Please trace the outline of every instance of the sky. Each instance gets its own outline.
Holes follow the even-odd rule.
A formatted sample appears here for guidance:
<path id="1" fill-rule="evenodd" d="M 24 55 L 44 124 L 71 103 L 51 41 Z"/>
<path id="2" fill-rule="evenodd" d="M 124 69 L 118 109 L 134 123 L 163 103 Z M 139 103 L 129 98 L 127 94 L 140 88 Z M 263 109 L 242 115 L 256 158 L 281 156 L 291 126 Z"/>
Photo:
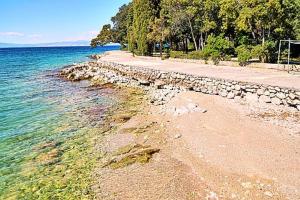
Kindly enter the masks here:
<path id="1" fill-rule="evenodd" d="M 117 13 L 119 7 L 131 0 L 0 0 L 0 43 L 12 43 L 25 44 L 42 43 L 68 41 L 89 40 L 98 34 L 101 28 L 104 24 L 111 23 L 110 19 Z"/>

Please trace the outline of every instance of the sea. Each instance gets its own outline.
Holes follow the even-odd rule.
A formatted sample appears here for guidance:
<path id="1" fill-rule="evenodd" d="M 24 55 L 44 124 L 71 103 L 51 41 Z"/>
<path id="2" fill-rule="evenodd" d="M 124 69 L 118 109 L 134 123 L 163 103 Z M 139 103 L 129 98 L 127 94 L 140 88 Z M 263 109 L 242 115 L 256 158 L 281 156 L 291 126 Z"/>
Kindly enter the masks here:
<path id="1" fill-rule="evenodd" d="M 95 159 L 91 138 L 101 127 L 101 111 L 111 105 L 113 100 L 109 96 L 89 88 L 89 83 L 84 81 L 80 82 L 70 82 L 62 79 L 56 75 L 58 70 L 70 64 L 88 61 L 91 54 L 99 54 L 113 50 L 119 50 L 118 46 L 92 48 L 88 47 L 62 47 L 28 48 L 6 48 L 0 49 L 0 199 L 92 199 L 91 182 L 91 172 Z"/>

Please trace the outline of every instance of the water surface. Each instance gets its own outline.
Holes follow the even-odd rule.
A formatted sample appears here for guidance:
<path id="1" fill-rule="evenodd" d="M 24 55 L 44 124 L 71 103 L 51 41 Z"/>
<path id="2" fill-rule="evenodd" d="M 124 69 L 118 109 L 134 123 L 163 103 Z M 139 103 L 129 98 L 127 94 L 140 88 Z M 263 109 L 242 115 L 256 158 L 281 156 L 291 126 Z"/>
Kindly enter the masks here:
<path id="1" fill-rule="evenodd" d="M 0 49 L 0 199 L 81 199 L 90 197 L 89 184 L 90 179 L 89 174 L 93 164 L 91 136 L 96 134 L 101 126 L 102 111 L 112 103 L 112 99 L 97 90 L 88 90 L 88 82 L 75 83 L 64 81 L 53 75 L 56 70 L 66 65 L 88 60 L 87 56 L 96 53 L 102 53 L 108 50 L 113 50 L 119 47 L 107 47 L 92 49 L 88 47 L 56 47 L 51 48 L 20 48 Z"/>

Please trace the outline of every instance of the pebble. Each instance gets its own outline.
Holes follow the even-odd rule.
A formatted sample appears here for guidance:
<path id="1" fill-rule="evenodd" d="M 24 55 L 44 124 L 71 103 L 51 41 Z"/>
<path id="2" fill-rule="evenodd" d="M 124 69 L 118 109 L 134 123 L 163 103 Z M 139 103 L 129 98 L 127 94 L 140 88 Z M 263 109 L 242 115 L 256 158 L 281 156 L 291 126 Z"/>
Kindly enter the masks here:
<path id="1" fill-rule="evenodd" d="M 210 192 L 209 195 L 207 195 L 206 199 L 209 200 L 218 200 L 219 199 L 216 193 L 214 192 Z"/>
<path id="2" fill-rule="evenodd" d="M 243 186 L 243 187 L 248 189 L 252 188 L 252 186 L 251 182 L 244 182 L 240 184 Z"/>
<path id="3" fill-rule="evenodd" d="M 182 135 L 180 134 L 176 134 L 174 138 L 174 139 L 178 139 L 182 137 Z"/>
<path id="4" fill-rule="evenodd" d="M 263 195 L 265 195 L 269 197 L 273 197 L 273 193 L 269 192 L 271 191 L 267 191 L 263 193 L 265 194 Z"/>

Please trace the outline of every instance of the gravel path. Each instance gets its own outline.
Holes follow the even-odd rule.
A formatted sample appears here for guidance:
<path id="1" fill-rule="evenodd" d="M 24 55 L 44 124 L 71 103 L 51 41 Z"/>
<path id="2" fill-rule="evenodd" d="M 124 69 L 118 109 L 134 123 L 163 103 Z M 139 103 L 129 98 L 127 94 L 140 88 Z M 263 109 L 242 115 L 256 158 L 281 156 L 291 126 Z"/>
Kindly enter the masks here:
<path id="1" fill-rule="evenodd" d="M 268 69 L 252 68 L 240 67 L 218 66 L 201 64 L 193 63 L 185 63 L 172 60 L 162 60 L 158 58 L 144 57 L 133 57 L 132 54 L 121 51 L 112 51 L 107 54 L 101 58 L 101 60 L 111 62 L 136 66 L 140 66 L 163 70 L 168 71 L 173 71 L 180 72 L 197 75 L 219 78 L 256 83 L 270 85 L 274 86 L 287 87 L 293 88 L 300 89 L 300 75 L 296 75 L 290 74 L 286 72 L 276 70 Z"/>

